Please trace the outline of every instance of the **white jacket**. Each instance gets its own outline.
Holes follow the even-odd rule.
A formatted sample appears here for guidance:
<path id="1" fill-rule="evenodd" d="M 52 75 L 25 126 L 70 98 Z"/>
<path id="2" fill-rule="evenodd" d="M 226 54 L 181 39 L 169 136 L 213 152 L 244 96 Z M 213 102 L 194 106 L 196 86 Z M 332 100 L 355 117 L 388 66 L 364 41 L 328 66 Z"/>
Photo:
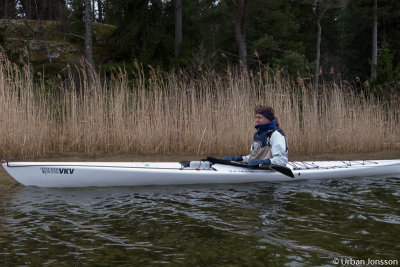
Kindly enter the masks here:
<path id="1" fill-rule="evenodd" d="M 277 130 L 275 130 L 272 134 L 266 141 L 267 145 L 263 147 L 261 145 L 259 142 L 253 142 L 251 149 L 251 153 L 248 155 L 243 157 L 243 162 L 248 162 L 253 159 L 270 159 L 272 164 L 276 164 L 278 165 L 285 166 L 288 162 L 288 149 L 287 144 L 286 137 Z"/>

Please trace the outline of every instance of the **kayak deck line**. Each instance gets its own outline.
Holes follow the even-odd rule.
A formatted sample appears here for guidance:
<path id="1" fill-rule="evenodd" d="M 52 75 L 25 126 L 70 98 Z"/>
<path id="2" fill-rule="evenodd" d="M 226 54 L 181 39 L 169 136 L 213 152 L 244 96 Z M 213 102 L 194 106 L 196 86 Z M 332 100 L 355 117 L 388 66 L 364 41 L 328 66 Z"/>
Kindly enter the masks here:
<path id="1" fill-rule="evenodd" d="M 326 167 L 315 164 L 315 162 L 300 161 L 296 162 L 288 162 L 288 166 L 289 164 L 291 166 L 293 170 L 310 169 L 328 169 L 343 168 L 347 168 L 353 166 L 365 166 L 369 163 L 370 164 L 380 164 L 375 160 L 364 160 L 360 161 L 358 160 L 356 161 L 350 160 L 348 161 L 339 161 L 337 162 L 341 162 L 346 165 L 338 166 L 334 166 Z"/>
<path id="2" fill-rule="evenodd" d="M 86 165 L 80 164 L 57 164 L 57 162 L 52 162 L 52 164 L 44 163 L 46 164 L 36 164 L 16 165 L 11 165 L 7 160 L 2 163 L 6 163 L 8 168 L 13 168 L 34 167 L 84 167 L 90 168 L 92 167 L 101 168 L 120 168 L 125 169 L 123 168 L 130 169 L 147 169 L 168 170 L 183 170 L 186 168 L 182 167 L 180 168 L 176 168 L 168 167 L 170 168 L 165 167 L 161 167 L 141 166 L 131 166 L 111 165 L 96 165 L 84 164 Z"/>

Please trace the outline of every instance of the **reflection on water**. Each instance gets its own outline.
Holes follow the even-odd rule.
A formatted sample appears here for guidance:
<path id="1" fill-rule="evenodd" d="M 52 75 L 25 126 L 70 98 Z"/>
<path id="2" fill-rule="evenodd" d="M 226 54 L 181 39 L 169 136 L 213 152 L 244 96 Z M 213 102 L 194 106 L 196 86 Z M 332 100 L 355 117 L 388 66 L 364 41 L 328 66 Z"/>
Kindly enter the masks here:
<path id="1" fill-rule="evenodd" d="M 308 181 L 290 183 L 227 185 L 158 186 L 121 188 L 52 189 L 29 187 L 22 188 L 13 195 L 0 198 L 0 259 L 6 265 L 102 265 L 121 264 L 158 265 L 163 263 L 193 265 L 232 265 L 259 266 L 263 265 L 290 266 L 334 266 L 333 259 L 343 257 L 363 260 L 376 259 L 400 259 L 400 179 L 388 178 L 365 178 L 359 179 Z"/>

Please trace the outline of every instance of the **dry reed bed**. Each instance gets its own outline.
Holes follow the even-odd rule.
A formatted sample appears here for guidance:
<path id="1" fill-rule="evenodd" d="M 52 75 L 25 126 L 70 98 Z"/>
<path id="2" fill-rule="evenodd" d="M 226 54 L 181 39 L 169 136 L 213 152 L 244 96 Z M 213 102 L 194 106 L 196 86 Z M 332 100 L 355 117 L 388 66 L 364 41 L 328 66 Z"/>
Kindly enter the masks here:
<path id="1" fill-rule="evenodd" d="M 256 74 L 243 77 L 228 69 L 225 76 L 207 74 L 194 78 L 182 71 L 164 73 L 153 70 L 146 78 L 142 68 L 138 66 L 135 79 L 129 80 L 123 71 L 117 71 L 107 79 L 96 76 L 90 86 L 85 71 L 79 68 L 79 79 L 74 78 L 70 67 L 66 68 L 65 78 L 55 78 L 51 90 L 41 81 L 34 81 L 32 69 L 27 66 L 19 67 L 11 63 L 3 55 L 0 66 L 0 156 L 4 158 L 21 158 L 47 155 L 51 153 L 82 152 L 89 154 L 106 153 L 165 153 L 182 152 L 199 155 L 247 154 L 254 131 L 253 107 L 260 102 L 274 107 L 282 127 L 287 135 L 291 152 L 364 152 L 385 149 L 400 149 L 399 98 L 395 97 L 389 102 L 383 103 L 378 99 L 354 93 L 349 87 L 334 84 L 324 85 L 323 91 L 318 96 L 304 84 L 286 81 L 276 72 L 264 70 Z"/>

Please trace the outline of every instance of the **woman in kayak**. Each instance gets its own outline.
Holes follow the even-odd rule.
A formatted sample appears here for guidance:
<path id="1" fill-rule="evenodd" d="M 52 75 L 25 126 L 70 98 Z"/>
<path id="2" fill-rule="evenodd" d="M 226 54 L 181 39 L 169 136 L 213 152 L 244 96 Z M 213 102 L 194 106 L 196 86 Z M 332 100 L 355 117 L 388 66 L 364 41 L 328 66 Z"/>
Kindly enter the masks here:
<path id="1" fill-rule="evenodd" d="M 250 153 L 249 155 L 243 157 L 239 155 L 235 156 L 227 156 L 223 158 L 226 160 L 241 161 L 248 162 L 247 166 L 251 167 L 255 167 L 261 164 L 276 164 L 284 166 L 288 163 L 288 148 L 285 134 L 279 126 L 277 119 L 274 114 L 274 111 L 272 107 L 258 105 L 255 110 L 256 133 L 254 135 Z"/>

